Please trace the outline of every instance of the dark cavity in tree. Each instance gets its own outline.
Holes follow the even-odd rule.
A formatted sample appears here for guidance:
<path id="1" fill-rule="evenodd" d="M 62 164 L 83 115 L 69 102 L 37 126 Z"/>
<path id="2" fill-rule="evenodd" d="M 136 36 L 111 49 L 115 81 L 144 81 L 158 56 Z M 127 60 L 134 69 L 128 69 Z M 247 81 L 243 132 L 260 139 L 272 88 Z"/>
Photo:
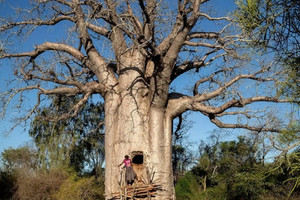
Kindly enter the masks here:
<path id="1" fill-rule="evenodd" d="M 132 152 L 133 156 L 132 161 L 132 163 L 137 164 L 143 164 L 144 159 L 143 154 L 142 152 Z"/>

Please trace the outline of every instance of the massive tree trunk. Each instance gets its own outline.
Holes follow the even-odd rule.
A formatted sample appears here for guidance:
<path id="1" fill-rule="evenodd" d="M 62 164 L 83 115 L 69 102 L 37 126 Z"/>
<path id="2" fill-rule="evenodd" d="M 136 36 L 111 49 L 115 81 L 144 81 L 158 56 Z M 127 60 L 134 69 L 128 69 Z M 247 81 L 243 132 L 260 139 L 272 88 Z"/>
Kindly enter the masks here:
<path id="1" fill-rule="evenodd" d="M 138 109 L 131 108 L 130 110 L 125 104 L 117 106 L 116 113 L 126 110 L 122 118 L 118 117 L 118 115 L 108 114 L 106 121 L 106 138 L 105 142 L 106 156 L 106 167 L 105 176 L 106 194 L 109 199 L 110 193 L 117 192 L 124 183 L 119 170 L 118 164 L 124 159 L 124 155 L 130 155 L 134 163 L 134 157 L 137 153 L 142 154 L 142 167 L 136 172 L 138 176 L 138 180 L 136 180 L 136 184 L 140 183 L 145 184 L 152 183 L 162 185 L 163 192 L 159 193 L 155 199 L 173 199 L 174 191 L 171 164 L 171 120 L 167 117 L 162 109 L 150 108 L 149 115 L 140 113 Z M 105 110 L 111 110 L 107 106 Z"/>
<path id="2" fill-rule="evenodd" d="M 135 156 L 139 156 L 139 167 L 134 167 L 138 177 L 134 184 L 147 184 L 152 183 L 161 185 L 163 190 L 157 194 L 155 199 L 173 199 L 174 193 L 171 160 L 171 146 L 172 120 L 164 107 L 158 107 L 151 103 L 153 99 L 150 90 L 142 76 L 145 70 L 146 62 L 144 58 L 138 51 L 126 53 L 121 59 L 120 65 L 119 90 L 107 93 L 105 97 L 106 133 L 105 147 L 106 153 L 106 167 L 105 176 L 106 194 L 108 199 L 112 197 L 114 193 L 119 192 L 119 189 L 124 185 L 124 181 L 121 176 L 119 165 L 123 160 L 125 155 L 130 155 L 135 166 Z"/>

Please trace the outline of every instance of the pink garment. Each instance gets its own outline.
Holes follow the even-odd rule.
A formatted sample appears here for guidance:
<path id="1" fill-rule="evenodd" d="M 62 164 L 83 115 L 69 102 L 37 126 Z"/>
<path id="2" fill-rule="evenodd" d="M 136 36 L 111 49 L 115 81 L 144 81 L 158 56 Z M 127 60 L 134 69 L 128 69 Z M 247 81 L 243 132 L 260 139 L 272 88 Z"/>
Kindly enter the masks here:
<path id="1" fill-rule="evenodd" d="M 131 165 L 131 159 L 126 159 L 128 160 L 124 159 L 123 162 L 124 163 L 126 167 L 130 167 Z"/>

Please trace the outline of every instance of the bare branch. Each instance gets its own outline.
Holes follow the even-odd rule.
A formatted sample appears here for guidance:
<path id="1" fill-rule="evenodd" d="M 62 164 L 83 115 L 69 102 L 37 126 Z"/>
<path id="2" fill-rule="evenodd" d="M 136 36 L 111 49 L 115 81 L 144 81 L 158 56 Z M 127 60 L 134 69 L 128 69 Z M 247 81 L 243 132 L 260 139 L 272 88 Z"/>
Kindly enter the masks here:
<path id="1" fill-rule="evenodd" d="M 219 73 L 223 72 L 228 70 L 229 72 L 229 69 L 224 69 L 226 70 L 220 70 L 215 72 L 211 75 L 208 77 L 198 80 L 194 86 L 193 93 L 195 95 L 199 94 L 198 93 L 198 89 L 199 85 L 205 82 L 210 81 L 214 78 L 213 77 Z"/>
<path id="2" fill-rule="evenodd" d="M 221 49 L 214 49 L 210 51 L 209 51 L 206 53 L 204 55 L 201 59 L 199 59 L 196 61 L 187 61 L 183 63 L 182 63 L 174 68 L 173 71 L 171 78 L 171 80 L 173 80 L 177 78 L 179 76 L 183 74 L 188 71 L 193 70 L 191 69 L 196 69 L 196 72 L 199 72 L 199 69 L 202 67 L 208 66 L 210 64 L 215 60 L 218 58 L 226 55 L 226 53 L 221 54 L 211 57 L 207 62 L 206 60 L 209 56 L 219 51 Z"/>
<path id="3" fill-rule="evenodd" d="M 266 68 L 262 68 L 262 69 L 252 74 L 242 74 L 237 76 L 233 78 L 222 86 L 215 90 L 207 94 L 202 94 L 195 97 L 196 99 L 197 97 L 198 101 L 205 101 L 213 98 L 217 96 L 223 92 L 226 89 L 235 83 L 242 79 L 250 79 L 262 82 L 269 81 L 274 81 L 274 79 L 257 77 L 256 76 L 262 73 L 267 71 L 269 69 L 267 66 Z M 199 80 L 203 82 L 210 80 L 210 78 L 205 78 L 205 80 Z M 194 88 L 194 91 L 197 95 L 196 89 L 197 88 Z M 215 75 L 217 74 L 213 74 L 213 76 Z"/>
<path id="4" fill-rule="evenodd" d="M 103 27 L 97 26 L 93 24 L 89 23 L 87 23 L 87 28 L 95 32 L 96 33 L 100 34 L 108 38 L 109 37 L 110 31 Z"/>
<path id="5" fill-rule="evenodd" d="M 180 134 L 178 132 L 182 129 L 183 119 L 182 115 L 179 115 L 178 118 L 178 122 L 175 132 L 174 130 L 174 135 L 177 136 Z"/>
<path id="6" fill-rule="evenodd" d="M 73 0 L 72 8 L 76 11 L 76 24 L 79 34 L 79 36 L 81 43 L 85 49 L 86 52 L 88 56 L 90 63 L 89 67 L 98 78 L 100 83 L 107 86 L 116 84 L 116 79 L 113 73 L 110 69 L 107 68 L 107 64 L 105 60 L 99 53 L 95 47 L 89 33 L 87 29 L 87 24 L 86 26 L 84 14 L 82 8 L 80 7 L 79 0 Z"/>
<path id="7" fill-rule="evenodd" d="M 177 35 L 179 34 L 183 27 L 184 21 L 185 19 L 186 21 L 186 15 L 188 14 L 186 8 L 188 1 L 184 1 L 181 5 L 181 1 L 178 1 L 178 10 L 177 14 L 176 19 L 172 28 L 172 30 L 170 34 L 159 44 L 155 51 L 158 54 L 164 55 L 169 49 L 171 46 Z"/>
<path id="8" fill-rule="evenodd" d="M 227 124 L 222 122 L 213 116 L 211 118 L 210 116 L 210 121 L 216 125 L 220 128 L 234 128 L 232 129 L 240 128 L 253 131 L 262 132 L 260 131 L 271 132 L 279 132 L 283 130 L 275 128 L 271 127 L 270 128 L 262 127 L 258 127 L 252 126 L 245 124 Z"/>
<path id="9" fill-rule="evenodd" d="M 114 2 L 110 1 L 111 0 L 106 0 L 105 2 L 106 6 L 113 12 L 110 12 L 109 19 L 110 25 L 112 28 L 110 39 L 112 43 L 115 55 L 118 57 L 127 49 L 127 44 L 126 44 L 124 36 L 121 29 L 120 28 L 119 16 L 117 15 L 116 8 Z M 128 32 L 127 34 L 129 34 Z"/>
<path id="10" fill-rule="evenodd" d="M 10 22 L 5 25 L 0 27 L 0 31 L 4 31 L 15 27 L 18 26 L 35 25 L 33 26 L 50 25 L 54 25 L 64 20 L 74 21 L 72 17 L 70 16 L 57 16 L 59 17 L 54 17 L 53 19 L 45 21 L 41 20 L 37 20 L 31 19 L 26 21 L 18 22 Z"/>
<path id="11" fill-rule="evenodd" d="M 259 96 L 260 97 L 255 97 L 243 99 L 236 100 L 236 99 L 231 100 L 218 107 L 214 107 L 206 105 L 203 103 L 195 102 L 191 105 L 191 109 L 195 111 L 200 111 L 209 114 L 218 114 L 223 112 L 230 108 L 237 107 L 237 108 L 241 108 L 245 106 L 254 102 L 270 102 L 283 103 L 287 103 L 291 102 L 288 100 L 279 100 L 279 99 L 275 97 Z"/>
<path id="12" fill-rule="evenodd" d="M 212 17 L 205 13 L 199 12 L 198 15 L 199 17 L 202 16 L 206 18 L 211 21 L 216 21 L 225 20 L 230 21 L 232 20 L 228 17 Z"/>
<path id="13" fill-rule="evenodd" d="M 154 38 L 154 24 L 155 16 L 154 12 L 157 5 L 156 1 L 147 1 L 147 6 L 144 5 L 144 1 L 143 0 L 139 0 L 139 4 L 141 8 L 145 19 L 144 20 L 143 31 L 145 38 L 145 40 L 149 40 L 150 38 Z"/>
<path id="14" fill-rule="evenodd" d="M 140 22 L 136 16 L 134 16 L 134 14 L 130 4 L 129 0 L 126 0 L 127 7 L 128 9 L 129 19 L 133 22 L 135 29 L 135 31 L 138 36 L 138 37 L 142 37 L 143 31 L 142 23 Z"/>

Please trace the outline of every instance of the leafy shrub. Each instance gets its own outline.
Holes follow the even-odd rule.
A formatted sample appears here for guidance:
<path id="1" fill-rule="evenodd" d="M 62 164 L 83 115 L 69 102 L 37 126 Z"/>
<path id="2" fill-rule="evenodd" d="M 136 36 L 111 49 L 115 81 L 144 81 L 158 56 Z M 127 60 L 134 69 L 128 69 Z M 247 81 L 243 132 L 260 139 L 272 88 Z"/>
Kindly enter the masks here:
<path id="1" fill-rule="evenodd" d="M 199 200 L 227 200 L 227 188 L 225 184 L 219 184 L 219 185 L 209 188 L 199 196 Z"/>
<path id="2" fill-rule="evenodd" d="M 264 183 L 262 179 L 257 174 L 245 172 L 243 173 L 238 173 L 229 178 L 228 185 L 228 199 L 231 200 L 256 200 L 261 198 L 259 198 L 264 192 Z"/>
<path id="3" fill-rule="evenodd" d="M 71 200 L 69 199 L 76 200 L 103 200 L 105 199 L 103 195 L 104 193 L 104 185 L 103 181 L 100 180 L 102 179 L 95 179 L 94 177 L 80 178 L 78 178 L 75 174 L 74 176 L 70 176 L 62 185 L 57 193 L 54 195 L 56 200 Z"/>
<path id="4" fill-rule="evenodd" d="M 176 199 L 179 200 L 199 200 L 199 196 L 201 191 L 200 186 L 197 180 L 197 177 L 190 172 L 188 172 L 185 176 L 179 179 L 175 188 L 176 192 Z"/>

